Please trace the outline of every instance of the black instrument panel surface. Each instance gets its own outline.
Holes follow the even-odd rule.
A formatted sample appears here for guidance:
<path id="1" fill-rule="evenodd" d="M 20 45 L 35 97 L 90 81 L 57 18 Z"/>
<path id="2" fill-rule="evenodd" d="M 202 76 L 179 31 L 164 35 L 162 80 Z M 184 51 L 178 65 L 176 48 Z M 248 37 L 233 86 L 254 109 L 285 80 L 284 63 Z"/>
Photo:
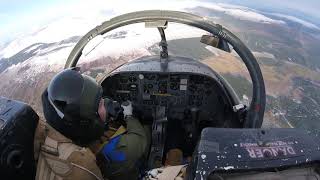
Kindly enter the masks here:
<path id="1" fill-rule="evenodd" d="M 117 101 L 122 102 L 127 100 L 132 101 L 134 108 L 139 112 L 147 116 L 152 116 L 153 111 L 159 106 L 166 107 L 167 117 L 175 119 L 182 119 L 188 117 L 188 111 L 195 110 L 199 112 L 199 120 L 210 121 L 217 117 L 217 112 L 223 113 L 226 104 L 225 95 L 220 86 L 214 79 L 207 76 L 187 73 L 172 73 L 150 72 L 121 72 L 123 73 L 114 74 L 106 78 L 102 84 L 104 95 Z"/>

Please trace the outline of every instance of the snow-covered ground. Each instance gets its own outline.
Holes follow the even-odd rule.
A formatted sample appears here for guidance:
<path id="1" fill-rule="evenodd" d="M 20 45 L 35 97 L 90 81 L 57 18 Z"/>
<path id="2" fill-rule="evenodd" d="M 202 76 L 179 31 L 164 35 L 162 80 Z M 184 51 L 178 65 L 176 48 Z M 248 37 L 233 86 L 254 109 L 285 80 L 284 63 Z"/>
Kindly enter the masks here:
<path id="1" fill-rule="evenodd" d="M 99 3 L 91 3 L 92 8 L 90 12 L 83 13 L 85 10 L 86 4 L 79 4 L 78 6 L 73 8 L 78 10 L 72 12 L 74 13 L 60 17 L 46 25 L 32 32 L 23 32 L 25 35 L 18 37 L 7 45 L 3 47 L 0 47 L 0 58 L 9 58 L 23 49 L 35 43 L 50 43 L 57 42 L 72 36 L 82 36 L 89 30 L 106 20 L 107 20 L 114 16 L 129 12 L 141 10 L 152 9 L 180 10 L 185 11 L 186 8 L 205 7 L 230 15 L 241 20 L 246 20 L 261 23 L 269 23 L 283 24 L 286 22 L 283 21 L 272 19 L 252 9 L 241 6 L 236 6 L 227 4 L 190 1 L 159 2 L 150 2 L 138 3 L 127 6 L 123 6 L 124 1 L 114 1 L 111 6 L 106 6 Z"/>
<path id="2" fill-rule="evenodd" d="M 77 11 L 73 11 L 69 16 L 60 16 L 53 21 L 38 29 L 32 32 L 26 33 L 4 46 L 0 48 L 0 63 L 3 58 L 9 58 L 15 55 L 30 53 L 32 57 L 26 56 L 29 59 L 23 59 L 18 63 L 14 63 L 2 73 L 11 74 L 16 80 L 17 78 L 24 79 L 29 78 L 31 79 L 41 73 L 49 70 L 56 71 L 61 70 L 77 39 L 97 25 L 117 15 L 129 12 L 148 9 L 157 9 L 180 10 L 185 11 L 188 9 L 198 7 L 205 7 L 217 12 L 224 13 L 238 19 L 258 23 L 284 25 L 284 21 L 273 19 L 264 15 L 257 11 L 246 7 L 227 4 L 192 1 L 177 1 L 164 3 L 168 0 L 160 3 L 150 2 L 138 3 L 131 6 L 123 6 L 123 1 L 114 1 L 112 7 L 107 7 L 98 2 L 94 6 L 90 6 L 92 13 L 83 13 L 87 5 L 85 4 L 78 4 Z M 132 54 L 136 52 L 142 55 L 149 55 L 148 47 L 160 41 L 160 37 L 156 28 L 147 28 L 141 23 L 120 28 L 102 36 L 98 36 L 89 43 L 84 50 L 79 62 L 81 63 L 93 61 L 102 57 L 110 56 L 116 59 L 127 54 Z M 170 24 L 166 31 L 167 39 L 169 40 L 192 37 L 199 37 L 206 32 L 184 25 Z M 286 16 L 286 17 L 301 23 L 309 27 L 315 27 L 308 22 L 297 20 L 292 17 Z M 256 55 L 265 56 L 273 58 L 270 54 L 256 52 Z M 76 37 L 76 40 L 69 42 L 67 40 L 72 37 Z M 215 49 L 209 48 L 214 54 L 218 54 Z M 211 19 L 216 17 L 210 17 Z"/>
<path id="3" fill-rule="evenodd" d="M 55 20 L 32 32 L 24 32 L 25 35 L 19 37 L 5 45 L 0 47 L 0 62 L 5 58 L 10 58 L 19 53 L 32 53 L 32 57 L 27 56 L 28 59 L 23 59 L 19 61 L 22 63 L 14 63 L 4 72 L 14 71 L 18 72 L 20 68 L 27 66 L 29 67 L 26 73 L 31 72 L 35 75 L 46 70 L 45 66 L 51 66 L 62 67 L 66 60 L 76 41 L 68 42 L 62 42 L 72 37 L 80 37 L 97 25 L 117 15 L 134 11 L 150 9 L 158 9 L 179 10 L 186 11 L 191 8 L 202 7 L 209 8 L 214 11 L 226 14 L 238 19 L 258 23 L 269 24 L 286 25 L 284 21 L 271 18 L 256 10 L 246 7 L 228 4 L 204 2 L 192 1 L 172 1 L 166 0 L 159 2 L 151 2 L 135 3 L 129 6 L 123 6 L 124 1 L 112 1 L 112 7 L 106 6 L 103 3 L 94 1 L 89 4 L 81 3 L 69 14 L 64 16 L 59 15 Z M 160 37 L 156 29 L 146 29 L 143 24 L 137 24 L 124 27 L 103 36 L 99 36 L 93 39 L 86 47 L 83 52 L 80 62 L 89 62 L 105 56 L 110 56 L 117 58 L 131 52 L 136 52 L 147 55 L 149 54 L 147 48 L 160 41 Z M 168 40 L 191 37 L 200 37 L 204 32 L 194 28 L 190 28 L 184 25 L 170 24 L 166 32 Z M 281 14 L 271 14 L 275 17 L 285 18 L 303 25 L 310 28 L 318 28 L 316 25 L 294 17 Z M 265 52 L 255 52 L 255 55 L 265 57 L 274 58 L 274 56 Z M 115 38 L 119 32 L 126 32 L 119 37 Z M 209 48 L 213 53 L 218 54 L 216 51 Z M 90 12 L 83 13 L 84 11 L 90 9 Z M 31 76 L 29 75 L 20 78 Z M 216 17 L 210 17 L 211 19 Z M 48 46 L 42 46 L 43 44 Z"/>

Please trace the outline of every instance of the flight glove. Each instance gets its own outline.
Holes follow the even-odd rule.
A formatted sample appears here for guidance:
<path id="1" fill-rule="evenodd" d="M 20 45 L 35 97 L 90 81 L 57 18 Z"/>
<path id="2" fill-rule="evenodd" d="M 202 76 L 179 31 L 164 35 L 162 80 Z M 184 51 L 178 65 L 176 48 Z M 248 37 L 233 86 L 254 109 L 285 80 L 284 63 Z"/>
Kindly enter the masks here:
<path id="1" fill-rule="evenodd" d="M 130 101 L 126 101 L 122 103 L 121 106 L 123 109 L 123 113 L 125 121 L 127 118 L 132 116 L 132 110 L 133 112 L 132 103 Z"/>
<path id="2" fill-rule="evenodd" d="M 118 120 L 123 118 L 123 109 L 117 101 L 114 101 L 108 98 L 104 98 L 104 105 L 107 112 L 106 122 L 109 122 L 107 121 L 111 119 L 115 120 Z"/>

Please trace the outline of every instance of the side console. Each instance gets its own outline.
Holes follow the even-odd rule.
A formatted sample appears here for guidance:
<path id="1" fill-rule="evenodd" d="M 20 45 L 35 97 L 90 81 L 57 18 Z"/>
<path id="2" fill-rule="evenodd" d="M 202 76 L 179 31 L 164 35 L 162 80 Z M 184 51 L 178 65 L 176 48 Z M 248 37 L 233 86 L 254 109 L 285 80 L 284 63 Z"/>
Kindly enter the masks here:
<path id="1" fill-rule="evenodd" d="M 318 135 L 299 129 L 236 129 L 214 128 L 205 128 L 202 132 L 200 140 L 194 153 L 193 160 L 188 170 L 189 179 L 235 179 L 268 179 L 268 177 L 272 177 L 276 179 L 289 179 L 296 176 L 307 177 L 320 177 L 319 171 L 320 151 L 320 145 Z"/>
<path id="2" fill-rule="evenodd" d="M 34 140 L 35 130 L 37 126 L 39 117 L 31 107 L 24 103 L 0 97 L 0 179 L 25 179 L 30 180 L 35 178 L 36 171 L 36 167 L 34 157 Z"/>

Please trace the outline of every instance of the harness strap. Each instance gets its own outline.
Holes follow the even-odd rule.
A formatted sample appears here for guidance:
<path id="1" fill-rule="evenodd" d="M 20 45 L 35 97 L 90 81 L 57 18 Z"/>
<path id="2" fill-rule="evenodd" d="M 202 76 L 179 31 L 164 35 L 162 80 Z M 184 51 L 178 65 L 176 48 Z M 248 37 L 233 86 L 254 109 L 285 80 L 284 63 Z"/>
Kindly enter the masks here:
<path id="1" fill-rule="evenodd" d="M 72 165 L 87 172 L 92 175 L 98 180 L 104 180 L 102 179 L 96 175 L 96 174 L 84 167 L 74 163 L 71 163 L 71 165 Z"/>
<path id="2" fill-rule="evenodd" d="M 124 126 L 120 126 L 112 136 L 107 140 L 106 141 L 99 145 L 98 150 L 95 152 L 100 152 L 104 146 L 110 142 L 110 140 L 114 139 L 114 138 L 127 132 L 126 128 Z"/>
<path id="3" fill-rule="evenodd" d="M 48 136 L 47 136 L 44 143 L 41 147 L 41 151 L 42 150 L 50 154 L 57 156 L 59 156 L 58 146 L 58 142 L 57 141 L 53 139 Z"/>

